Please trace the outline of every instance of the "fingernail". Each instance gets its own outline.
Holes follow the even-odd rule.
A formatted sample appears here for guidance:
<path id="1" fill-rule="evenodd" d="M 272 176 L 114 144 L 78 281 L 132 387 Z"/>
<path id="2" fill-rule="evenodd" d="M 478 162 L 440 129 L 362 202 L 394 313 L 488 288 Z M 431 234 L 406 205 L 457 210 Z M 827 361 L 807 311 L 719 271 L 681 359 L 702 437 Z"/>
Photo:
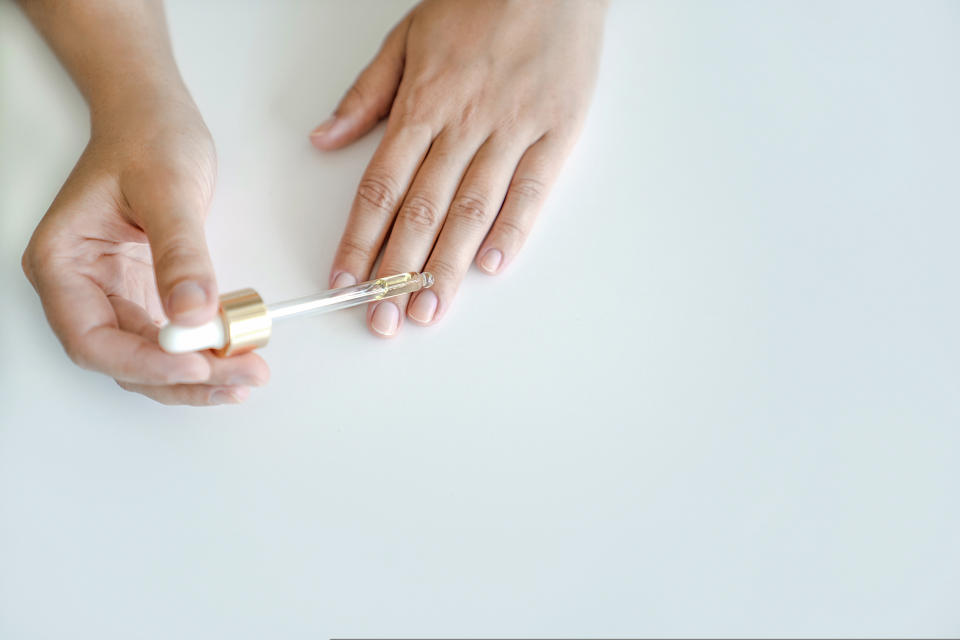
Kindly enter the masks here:
<path id="1" fill-rule="evenodd" d="M 226 389 L 219 389 L 213 392 L 210 397 L 211 404 L 237 404 L 248 398 L 250 391 L 248 387 L 235 387 Z"/>
<path id="2" fill-rule="evenodd" d="M 499 249 L 488 249 L 480 259 L 480 267 L 485 271 L 491 274 L 496 273 L 501 264 L 503 257 L 503 255 Z"/>
<path id="3" fill-rule="evenodd" d="M 332 284 L 332 288 L 336 289 L 349 286 L 356 284 L 356 278 L 351 274 L 346 272 L 342 272 L 337 275 Z"/>
<path id="4" fill-rule="evenodd" d="M 421 323 L 426 324 L 432 321 L 436 311 L 438 303 L 438 299 L 435 293 L 430 290 L 420 291 L 408 308 L 408 315 L 414 320 Z"/>
<path id="5" fill-rule="evenodd" d="M 378 304 L 373 313 L 371 320 L 371 327 L 379 334 L 385 336 L 391 336 L 396 332 L 399 322 L 399 309 L 393 302 L 383 302 Z"/>
<path id="6" fill-rule="evenodd" d="M 176 285 L 171 292 L 168 299 L 168 308 L 171 315 L 179 315 L 187 313 L 203 307 L 207 304 L 207 295 L 205 290 L 198 284 L 192 281 L 183 281 Z"/>
<path id="7" fill-rule="evenodd" d="M 346 119 L 335 116 L 332 116 L 316 127 L 311 133 L 311 137 L 325 137 L 337 134 L 346 126 Z"/>

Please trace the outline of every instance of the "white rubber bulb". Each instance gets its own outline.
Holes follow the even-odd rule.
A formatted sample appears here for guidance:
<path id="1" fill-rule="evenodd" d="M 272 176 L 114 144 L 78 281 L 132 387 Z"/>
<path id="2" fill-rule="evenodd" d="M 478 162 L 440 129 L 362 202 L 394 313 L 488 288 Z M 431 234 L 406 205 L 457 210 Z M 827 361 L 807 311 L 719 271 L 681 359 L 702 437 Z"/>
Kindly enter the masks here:
<path id="1" fill-rule="evenodd" d="M 159 336 L 159 344 L 164 351 L 174 354 L 193 352 L 209 349 L 219 349 L 224 347 L 226 343 L 226 334 L 222 318 L 218 315 L 215 319 L 205 324 L 193 327 L 187 327 L 169 324 L 160 329 Z"/>

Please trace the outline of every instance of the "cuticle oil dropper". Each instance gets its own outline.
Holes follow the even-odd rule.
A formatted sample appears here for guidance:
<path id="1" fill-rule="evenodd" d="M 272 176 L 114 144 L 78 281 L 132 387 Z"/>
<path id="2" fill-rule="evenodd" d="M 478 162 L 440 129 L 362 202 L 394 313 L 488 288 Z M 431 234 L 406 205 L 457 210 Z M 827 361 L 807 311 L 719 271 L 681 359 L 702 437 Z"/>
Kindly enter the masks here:
<path id="1" fill-rule="evenodd" d="M 414 292 L 432 286 L 434 282 L 433 274 L 409 272 L 380 278 L 337 289 L 322 292 L 314 295 L 267 305 L 254 289 L 244 289 L 224 294 L 220 298 L 220 312 L 214 320 L 200 326 L 188 327 L 168 324 L 159 331 L 159 344 L 164 351 L 176 354 L 212 349 L 220 356 L 230 356 L 246 352 L 266 345 L 271 335 L 273 321 L 300 316 L 315 315 Z"/>

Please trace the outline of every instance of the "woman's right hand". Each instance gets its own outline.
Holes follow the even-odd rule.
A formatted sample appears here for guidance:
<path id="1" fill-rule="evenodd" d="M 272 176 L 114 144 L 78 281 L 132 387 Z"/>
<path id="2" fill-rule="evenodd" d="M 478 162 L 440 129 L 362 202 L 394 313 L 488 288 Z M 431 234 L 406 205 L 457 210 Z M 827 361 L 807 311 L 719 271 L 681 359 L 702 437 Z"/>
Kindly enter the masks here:
<path id="1" fill-rule="evenodd" d="M 270 374 L 265 361 L 254 353 L 219 359 L 210 352 L 173 355 L 162 352 L 157 343 L 158 328 L 165 318 L 183 325 L 199 325 L 213 318 L 218 310 L 218 292 L 205 241 L 203 223 L 213 192 L 216 170 L 215 147 L 198 111 L 186 92 L 121 101 L 121 108 L 94 111 L 91 141 L 34 233 L 23 256 L 23 270 L 41 298 L 47 318 L 71 359 L 80 366 L 110 375 L 125 389 L 136 391 L 165 404 L 203 405 L 242 402 L 252 386 L 265 384 Z"/>

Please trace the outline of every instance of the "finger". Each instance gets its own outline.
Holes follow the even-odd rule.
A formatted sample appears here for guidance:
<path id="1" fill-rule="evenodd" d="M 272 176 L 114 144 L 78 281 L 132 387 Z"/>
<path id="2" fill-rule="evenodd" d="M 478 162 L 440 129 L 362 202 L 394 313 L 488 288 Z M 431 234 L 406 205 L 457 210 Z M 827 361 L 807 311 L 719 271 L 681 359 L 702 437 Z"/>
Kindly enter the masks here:
<path id="1" fill-rule="evenodd" d="M 499 273 L 509 264 L 521 249 L 544 203 L 549 190 L 559 174 L 570 147 L 569 140 L 557 134 L 548 133 L 526 150 L 516 169 L 500 211 L 490 231 L 477 254 L 477 266 L 489 275 Z"/>
<path id="2" fill-rule="evenodd" d="M 371 62 L 360 74 L 344 96 L 331 117 L 312 131 L 310 137 L 314 146 L 322 150 L 338 149 L 354 141 L 366 133 L 381 119 L 388 115 L 403 73 L 407 32 L 409 19 L 405 18 L 389 33 L 380 50 Z"/>
<path id="3" fill-rule="evenodd" d="M 101 372 L 119 380 L 147 384 L 168 384 L 204 382 L 210 377 L 210 365 L 204 357 L 198 354 L 166 354 L 154 343 L 137 334 L 120 330 L 115 312 L 103 291 L 91 280 L 85 276 L 67 271 L 57 265 L 49 265 L 35 272 L 37 289 L 50 324 L 71 359 L 81 367 Z"/>
<path id="4" fill-rule="evenodd" d="M 409 184 L 413 178 L 433 139 L 433 132 L 426 126 L 406 126 L 398 122 L 390 126 L 359 183 L 349 217 L 335 256 L 330 276 L 330 285 L 335 288 L 350 285 L 367 278 Z"/>
<path id="5" fill-rule="evenodd" d="M 434 274 L 435 283 L 432 288 L 414 294 L 407 309 L 408 317 L 420 324 L 429 324 L 438 319 L 449 306 L 479 247 L 500 209 L 512 177 L 526 145 L 516 143 L 517 137 L 495 136 L 487 140 L 477 152 L 456 193 L 441 231 L 424 270 Z"/>
<path id="6" fill-rule="evenodd" d="M 145 385 L 117 381 L 120 387 L 126 390 L 144 395 L 162 404 L 169 405 L 180 405 L 203 406 L 240 403 L 247 399 L 250 393 L 250 388 L 242 386 L 219 386 L 199 384 L 159 385 Z"/>
<path id="7" fill-rule="evenodd" d="M 189 326 L 198 325 L 213 319 L 218 309 L 217 287 L 206 243 L 203 223 L 205 212 L 199 203 L 190 198 L 181 198 L 171 191 L 161 196 L 155 193 L 131 194 L 128 198 L 147 237 L 151 250 L 159 295 L 165 312 L 171 322 Z"/>
<path id="8" fill-rule="evenodd" d="M 264 360 L 258 355 L 252 352 L 227 358 L 216 357 L 211 351 L 204 351 L 199 354 L 206 360 L 210 371 L 208 378 L 204 381 L 206 385 L 251 386 L 263 386 L 269 379 L 269 368 Z M 118 296 L 110 296 L 109 300 L 113 306 L 121 330 L 140 335 L 153 344 L 157 343 L 159 330 L 145 310 L 132 302 Z"/>
<path id="9" fill-rule="evenodd" d="M 410 271 L 420 271 L 427 259 L 439 233 L 458 186 L 477 145 L 476 141 L 453 135 L 441 134 L 434 142 L 427 156 L 421 165 L 398 213 L 377 272 L 377 277 Z M 398 331 L 405 313 L 409 296 L 402 296 L 371 304 L 368 309 L 368 322 L 371 329 L 378 336 L 391 337 Z"/>

